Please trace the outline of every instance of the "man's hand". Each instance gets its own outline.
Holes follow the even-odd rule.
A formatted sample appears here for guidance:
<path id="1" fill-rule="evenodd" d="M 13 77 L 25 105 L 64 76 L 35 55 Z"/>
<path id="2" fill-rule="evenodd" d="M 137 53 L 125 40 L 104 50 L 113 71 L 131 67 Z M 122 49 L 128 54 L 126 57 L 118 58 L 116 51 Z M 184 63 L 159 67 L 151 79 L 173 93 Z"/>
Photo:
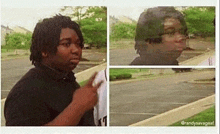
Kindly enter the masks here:
<path id="1" fill-rule="evenodd" d="M 102 82 L 98 83 L 97 85 L 93 86 L 93 82 L 97 74 L 96 72 L 90 79 L 88 83 L 83 87 L 75 91 L 74 95 L 73 93 L 73 98 L 71 103 L 53 120 L 46 124 L 44 125 L 51 126 L 65 126 L 69 125 L 73 126 L 77 125 L 84 114 L 87 111 L 93 108 L 96 104 L 98 99 L 97 96 L 97 90 L 100 86 Z"/>
<path id="2" fill-rule="evenodd" d="M 97 94 L 97 90 L 100 86 L 102 82 L 98 83 L 98 84 L 93 86 L 93 82 L 97 74 L 97 71 L 89 80 L 87 84 L 83 87 L 75 91 L 74 95 L 73 93 L 73 98 L 72 102 L 74 105 L 78 105 L 80 109 L 82 108 L 84 112 L 85 112 L 93 108 L 96 104 L 98 100 Z"/>

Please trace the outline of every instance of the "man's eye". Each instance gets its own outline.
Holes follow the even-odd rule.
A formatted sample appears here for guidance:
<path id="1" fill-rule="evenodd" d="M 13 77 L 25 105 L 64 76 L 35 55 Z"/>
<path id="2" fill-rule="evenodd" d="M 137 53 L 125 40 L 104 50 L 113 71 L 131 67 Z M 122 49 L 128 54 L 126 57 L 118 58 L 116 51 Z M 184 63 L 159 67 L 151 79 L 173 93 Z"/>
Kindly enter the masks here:
<path id="1" fill-rule="evenodd" d="M 82 44 L 79 42 L 75 43 L 79 46 Z"/>
<path id="2" fill-rule="evenodd" d="M 168 36 L 173 36 L 175 33 L 175 31 L 170 31 L 172 32 L 167 32 L 164 34 L 170 35 Z"/>
<path id="3" fill-rule="evenodd" d="M 69 42 L 64 42 L 66 43 L 62 43 L 61 45 L 69 47 L 71 43 Z"/>
<path id="4" fill-rule="evenodd" d="M 184 29 L 180 29 L 179 32 L 180 34 L 184 35 L 185 34 L 185 30 Z"/>

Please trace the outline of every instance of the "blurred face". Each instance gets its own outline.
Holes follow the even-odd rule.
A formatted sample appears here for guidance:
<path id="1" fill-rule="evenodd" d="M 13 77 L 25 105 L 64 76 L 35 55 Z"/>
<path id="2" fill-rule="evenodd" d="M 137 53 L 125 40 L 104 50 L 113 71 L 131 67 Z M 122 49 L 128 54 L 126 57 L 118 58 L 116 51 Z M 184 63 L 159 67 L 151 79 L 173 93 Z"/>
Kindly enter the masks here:
<path id="1" fill-rule="evenodd" d="M 82 49 L 80 46 L 80 40 L 77 34 L 73 29 L 67 28 L 63 28 L 61 31 L 59 44 L 57 48 L 57 51 L 55 55 L 49 54 L 47 59 L 48 59 L 47 65 L 48 65 L 51 67 L 61 71 L 65 71 L 68 72 L 73 70 L 78 64 L 81 58 L 82 53 Z"/>
<path id="2" fill-rule="evenodd" d="M 179 20 L 174 18 L 166 18 L 164 22 L 164 33 L 162 36 L 162 42 L 158 44 L 150 44 L 149 48 L 151 48 L 151 52 L 153 49 L 154 53 L 156 51 L 162 57 L 167 59 L 168 60 L 175 60 L 179 57 L 182 52 L 186 47 L 186 38 L 184 34 L 184 31 L 181 24 Z"/>

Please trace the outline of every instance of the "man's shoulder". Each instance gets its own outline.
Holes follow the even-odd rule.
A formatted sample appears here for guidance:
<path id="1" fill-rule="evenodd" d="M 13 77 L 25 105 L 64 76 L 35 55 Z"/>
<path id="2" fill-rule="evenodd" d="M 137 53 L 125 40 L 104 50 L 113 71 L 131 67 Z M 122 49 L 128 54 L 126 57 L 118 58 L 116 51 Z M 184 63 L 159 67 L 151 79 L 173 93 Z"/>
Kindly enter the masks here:
<path id="1" fill-rule="evenodd" d="M 27 82 L 31 83 L 32 82 L 39 81 L 37 80 L 41 80 L 45 77 L 42 77 L 46 74 L 41 70 L 36 68 L 33 68 L 29 70 L 18 82 L 25 82 L 25 84 L 29 84 Z"/>
<path id="2" fill-rule="evenodd" d="M 136 57 L 130 64 L 131 65 L 145 65 L 146 64 L 144 60 L 140 57 Z"/>
<path id="3" fill-rule="evenodd" d="M 41 70 L 34 68 L 31 69 L 17 82 L 11 90 L 10 93 L 18 91 L 21 92 L 28 90 L 33 89 L 33 87 L 36 87 L 41 85 L 40 83 L 44 82 L 43 81 L 43 72 Z"/>

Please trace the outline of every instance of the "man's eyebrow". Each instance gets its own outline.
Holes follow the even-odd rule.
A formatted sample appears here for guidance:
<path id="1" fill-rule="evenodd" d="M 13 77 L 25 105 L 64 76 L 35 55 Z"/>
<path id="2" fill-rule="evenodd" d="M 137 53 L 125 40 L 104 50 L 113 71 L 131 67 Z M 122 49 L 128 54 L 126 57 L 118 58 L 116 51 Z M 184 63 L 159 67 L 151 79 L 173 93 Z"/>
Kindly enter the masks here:
<path id="1" fill-rule="evenodd" d="M 171 26 L 172 27 L 167 27 L 163 29 L 165 30 L 175 30 L 175 28 Z"/>
<path id="2" fill-rule="evenodd" d="M 65 38 L 62 38 L 58 41 L 61 42 L 65 40 L 69 41 L 73 40 L 69 37 Z M 82 41 L 78 38 L 74 41 L 76 42 L 80 42 Z"/>
<path id="3" fill-rule="evenodd" d="M 62 38 L 58 41 L 68 40 L 71 40 L 71 38 Z"/>

